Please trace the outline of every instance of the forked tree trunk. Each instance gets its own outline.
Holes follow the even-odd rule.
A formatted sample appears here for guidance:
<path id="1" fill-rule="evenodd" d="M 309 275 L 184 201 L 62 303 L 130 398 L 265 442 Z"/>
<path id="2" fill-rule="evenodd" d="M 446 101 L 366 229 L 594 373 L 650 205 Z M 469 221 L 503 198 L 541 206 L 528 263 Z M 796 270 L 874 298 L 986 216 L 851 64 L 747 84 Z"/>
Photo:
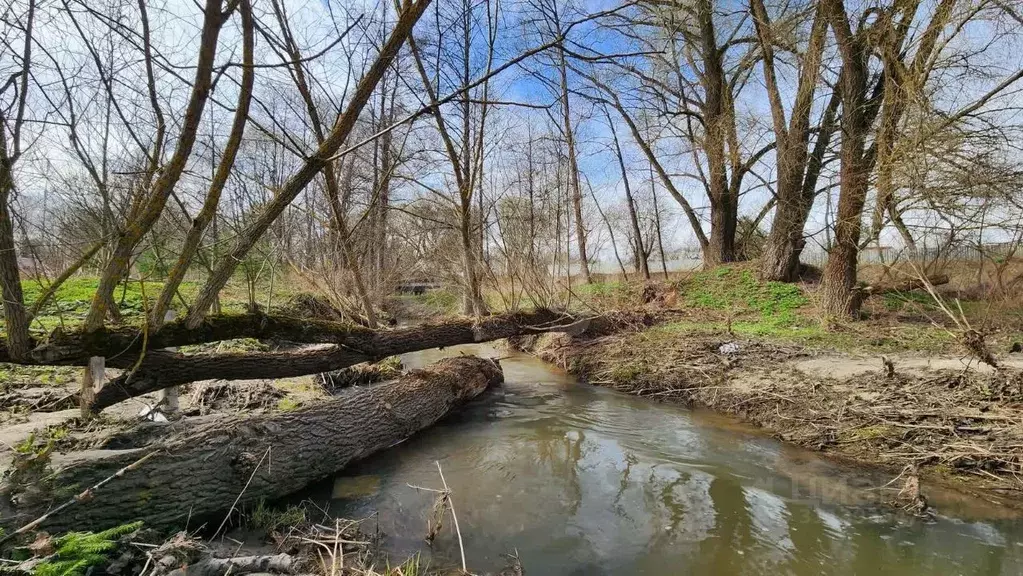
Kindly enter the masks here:
<path id="1" fill-rule="evenodd" d="M 842 59 L 839 87 L 842 99 L 840 191 L 835 230 L 835 243 L 830 252 L 824 271 L 821 288 L 821 308 L 824 313 L 835 316 L 845 316 L 857 314 L 859 298 L 854 298 L 853 289 L 856 281 L 858 253 L 863 211 L 869 185 L 870 161 L 865 149 L 867 134 L 870 129 L 871 117 L 867 110 L 868 90 L 867 68 L 869 53 L 859 30 L 853 33 L 842 0 L 827 0 L 826 6 Z"/>
<path id="2" fill-rule="evenodd" d="M 830 140 L 838 99 L 834 95 L 823 113 L 813 154 L 808 155 L 807 151 L 810 129 L 809 119 L 821 69 L 821 60 L 827 32 L 827 18 L 820 6 L 816 9 L 806 50 L 800 63 L 797 90 L 788 124 L 776 73 L 774 56 L 775 32 L 763 0 L 751 0 L 750 6 L 763 56 L 762 60 L 776 142 L 777 202 L 771 231 L 766 241 L 760 264 L 760 275 L 764 280 L 795 281 L 799 275 L 799 258 L 804 242 L 803 233 L 814 199 L 821 158 Z"/>
<path id="3" fill-rule="evenodd" d="M 701 79 L 705 91 L 704 102 L 701 111 L 705 126 L 703 145 L 708 167 L 707 183 L 711 210 L 711 230 L 709 241 L 703 248 L 703 265 L 708 268 L 735 260 L 735 234 L 737 226 L 738 197 L 729 185 L 728 168 L 728 156 L 726 152 L 726 137 L 727 123 L 734 122 L 728 112 L 725 75 L 722 52 L 717 44 L 713 16 L 713 7 L 710 0 L 698 0 L 696 13 L 700 32 L 701 56 L 704 70 Z"/>
<path id="4" fill-rule="evenodd" d="M 150 528 L 184 527 L 187 521 L 194 528 L 205 517 L 218 522 L 237 499 L 237 507 L 250 506 L 261 499 L 284 496 L 343 469 L 348 463 L 392 446 L 427 427 L 503 379 L 501 368 L 494 360 L 465 356 L 441 360 L 425 369 L 413 371 L 393 383 L 353 389 L 309 408 L 271 414 L 231 417 L 189 426 L 174 425 L 180 432 L 146 447 L 93 451 L 53 459 L 55 474 L 45 487 L 26 478 L 6 483 L 0 493 L 15 496 L 0 503 L 5 523 L 20 526 L 68 499 L 68 488 L 77 493 L 115 474 L 148 454 L 156 454 L 42 524 L 43 530 L 98 530 L 141 519 Z"/>

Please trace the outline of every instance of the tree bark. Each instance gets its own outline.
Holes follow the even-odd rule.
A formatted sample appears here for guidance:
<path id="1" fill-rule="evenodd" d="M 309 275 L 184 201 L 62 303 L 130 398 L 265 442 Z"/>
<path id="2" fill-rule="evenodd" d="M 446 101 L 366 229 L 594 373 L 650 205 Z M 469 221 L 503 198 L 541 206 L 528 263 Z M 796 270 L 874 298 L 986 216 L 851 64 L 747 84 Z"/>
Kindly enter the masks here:
<path id="1" fill-rule="evenodd" d="M 149 351 L 138 366 L 128 364 L 123 356 L 117 359 L 117 367 L 133 369 L 110 382 L 96 393 L 91 408 L 99 410 L 132 397 L 177 385 L 209 379 L 236 380 L 292 377 L 331 371 L 412 351 L 496 340 L 518 335 L 560 331 L 573 333 L 589 329 L 596 331 L 605 330 L 614 320 L 600 317 L 580 320 L 551 312 L 513 314 L 473 320 L 467 319 L 392 331 L 363 329 L 347 334 L 320 333 L 314 337 L 334 340 L 334 345 L 287 352 L 185 355 L 164 350 Z"/>
<path id="2" fill-rule="evenodd" d="M 5 150 L 0 161 L 0 290 L 2 290 L 4 317 L 7 336 L 7 350 L 12 359 L 20 361 L 28 352 L 30 347 L 29 320 L 25 308 L 16 248 L 14 242 L 14 233 L 12 213 L 10 205 L 10 196 L 13 189 L 13 176 Z M 5 146 L 4 139 L 0 135 L 0 146 Z"/>
<path id="3" fill-rule="evenodd" d="M 5 522 L 23 524 L 54 506 L 61 488 L 93 486 L 150 453 L 157 454 L 77 502 L 72 508 L 45 521 L 41 528 L 52 531 L 97 530 L 140 519 L 150 528 L 180 527 L 228 510 L 235 502 L 243 507 L 263 499 L 286 495 L 333 474 L 352 462 L 394 445 L 435 422 L 504 379 L 499 365 L 492 360 L 466 356 L 444 359 L 422 370 L 412 371 L 393 383 L 354 389 L 309 408 L 265 415 L 239 416 L 183 427 L 183 431 L 153 445 L 140 448 L 73 453 L 53 461 L 52 489 L 39 494 L 40 484 L 8 482 L 0 492 L 15 497 L 2 503 L 15 514 L 4 513 Z"/>
<path id="4" fill-rule="evenodd" d="M 738 200 L 736 190 L 729 186 L 728 169 L 728 158 L 725 144 L 727 124 L 734 121 L 725 102 L 728 97 L 721 51 L 717 45 L 713 15 L 713 7 L 710 0 L 698 0 L 696 6 L 700 35 L 703 70 L 701 79 L 705 92 L 704 100 L 701 111 L 705 128 L 703 146 L 708 166 L 708 192 L 711 211 L 711 231 L 708 244 L 703 247 L 703 266 L 707 268 L 735 260 L 735 235 L 737 224 Z"/>
<path id="5" fill-rule="evenodd" d="M 830 23 L 835 35 L 842 61 L 839 88 L 842 97 L 840 190 L 835 230 L 835 243 L 830 252 L 823 275 L 821 290 L 821 311 L 834 316 L 856 315 L 858 299 L 853 294 L 857 273 L 858 246 L 862 227 L 862 215 L 869 184 L 870 162 L 865 150 L 867 134 L 870 128 L 870 116 L 866 110 L 868 94 L 867 66 L 869 55 L 864 39 L 852 31 L 842 0 L 826 0 Z"/>
<path id="6" fill-rule="evenodd" d="M 13 119 L 6 116 L 7 110 L 0 110 L 0 285 L 9 353 L 17 359 L 27 354 L 31 341 L 29 330 L 30 317 L 26 313 L 14 236 L 14 221 L 11 200 L 15 187 L 14 176 L 14 166 L 21 153 L 21 129 L 24 124 L 29 80 L 32 60 L 33 31 L 36 3 L 31 0 L 28 6 L 20 71 L 10 80 L 18 79 L 20 84 Z M 10 149 L 8 149 L 8 129 L 10 133 Z"/>
<path id="7" fill-rule="evenodd" d="M 397 329 L 370 329 L 362 326 L 330 321 L 265 315 L 260 313 L 208 317 L 199 327 L 190 328 L 183 319 L 168 322 L 157 332 L 149 334 L 145 349 L 150 350 L 247 338 L 311 344 L 332 344 L 373 355 L 392 346 L 413 347 L 417 339 L 423 339 L 427 349 L 431 341 L 438 338 L 469 339 L 435 345 L 442 346 L 475 341 L 471 338 L 480 338 L 510 330 L 554 330 L 578 321 L 576 317 L 549 310 L 488 316 L 480 320 L 458 319 Z M 111 367 L 132 366 L 143 351 L 142 330 L 138 327 L 108 327 L 96 332 L 53 333 L 47 342 L 36 347 L 22 364 L 85 365 L 90 356 L 106 356 Z M 4 342 L 0 339 L 0 362 L 11 362 Z M 424 348 L 408 348 L 405 352 Z M 504 338 L 498 335 L 490 339 Z"/>
<path id="8" fill-rule="evenodd" d="M 785 111 L 775 71 L 773 28 L 763 0 L 752 0 L 750 6 L 763 54 L 763 67 L 769 98 L 776 141 L 777 200 L 774 220 L 761 257 L 760 273 L 763 280 L 796 281 L 799 274 L 799 257 L 803 241 L 803 231 L 814 199 L 816 178 L 808 191 L 804 185 L 813 163 L 807 152 L 809 137 L 809 119 L 821 68 L 821 61 L 827 29 L 827 19 L 820 6 L 815 10 L 808 45 L 800 66 L 797 90 L 788 125 L 786 125 Z M 825 150 L 830 139 L 834 115 L 833 107 L 829 105 L 823 114 L 817 141 Z M 822 147 L 815 144 L 815 151 Z"/>
<path id="9" fill-rule="evenodd" d="M 572 188 L 572 203 L 576 224 L 576 240 L 579 253 L 580 269 L 586 284 L 590 284 L 592 280 L 589 267 L 585 226 L 582 209 L 582 194 L 580 182 L 574 131 L 571 118 L 566 56 L 563 48 L 559 50 L 559 68 L 562 110 L 562 120 L 567 152 L 569 175 L 569 183 Z"/>
<path id="10" fill-rule="evenodd" d="M 766 243 L 761 261 L 761 275 L 765 280 L 793 281 L 798 280 L 800 256 L 805 244 L 803 232 L 817 193 L 817 185 L 826 154 L 835 130 L 837 113 L 841 98 L 836 90 L 832 95 L 822 117 L 813 150 L 807 161 L 800 192 L 796 197 L 789 197 L 789 202 L 778 202 L 771 230 Z"/>

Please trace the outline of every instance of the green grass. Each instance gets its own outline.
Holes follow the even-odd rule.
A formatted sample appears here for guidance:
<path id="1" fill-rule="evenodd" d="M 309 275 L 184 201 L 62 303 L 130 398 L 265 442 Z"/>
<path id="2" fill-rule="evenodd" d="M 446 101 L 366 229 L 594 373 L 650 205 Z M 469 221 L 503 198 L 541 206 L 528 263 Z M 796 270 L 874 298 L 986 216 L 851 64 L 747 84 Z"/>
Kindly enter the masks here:
<path id="1" fill-rule="evenodd" d="M 73 328 L 83 320 L 89 309 L 99 281 L 97 276 L 76 276 L 65 281 L 41 309 L 32 322 L 31 329 L 37 333 L 48 333 L 58 326 L 65 329 Z M 160 281 L 140 281 L 136 279 L 118 284 L 114 292 L 114 298 L 126 323 L 139 323 L 164 288 L 164 283 Z M 248 311 L 248 291 L 244 280 L 239 276 L 230 281 L 220 293 L 221 307 L 223 313 L 240 313 Z M 183 281 L 178 290 L 179 298 L 173 299 L 172 306 L 180 314 L 186 310 L 185 302 L 192 302 L 203 282 Z M 46 284 L 33 280 L 22 280 L 22 288 L 26 305 L 31 307 L 46 290 Z M 285 301 L 296 289 L 278 277 L 273 286 L 273 296 L 271 304 L 275 305 Z M 257 293 L 258 304 L 266 306 L 270 284 L 268 279 L 259 281 Z"/>
<path id="2" fill-rule="evenodd" d="M 929 311 L 937 308 L 933 299 L 927 292 L 908 292 L 900 293 L 890 292 L 882 295 L 882 303 L 886 310 L 897 312 L 905 309 L 910 310 L 922 309 Z"/>
<path id="3" fill-rule="evenodd" d="M 628 292 L 629 288 L 628 284 L 622 281 L 609 281 L 607 282 L 596 282 L 588 284 L 582 284 L 574 288 L 577 294 L 581 296 L 612 297 L 620 295 Z"/>
<path id="4" fill-rule="evenodd" d="M 809 304 L 808 300 L 798 286 L 789 283 L 773 282 L 760 282 L 751 270 L 728 266 L 723 266 L 711 270 L 697 273 L 682 283 L 680 287 L 684 302 L 690 307 L 716 310 L 726 310 L 734 313 L 745 312 L 766 316 L 790 313 Z"/>
<path id="5" fill-rule="evenodd" d="M 305 508 L 297 506 L 290 506 L 283 508 L 274 508 L 267 505 L 264 500 L 260 500 L 249 516 L 250 524 L 254 527 L 270 533 L 279 529 L 303 524 L 307 519 Z"/>
<path id="6" fill-rule="evenodd" d="M 810 348 L 844 351 L 896 352 L 909 349 L 926 352 L 940 352 L 948 350 L 956 342 L 953 336 L 944 331 L 921 325 L 899 325 L 880 330 L 870 325 L 849 325 L 856 330 L 829 330 L 820 323 L 802 316 L 795 316 L 792 320 L 766 318 L 751 320 L 736 321 L 731 324 L 731 330 L 736 336 L 796 344 Z M 674 322 L 651 327 L 644 332 L 656 342 L 662 338 L 668 339 L 708 333 L 726 333 L 730 326 L 725 322 Z"/>
<path id="7" fill-rule="evenodd" d="M 441 316 L 455 316 L 461 312 L 461 297 L 459 291 L 455 288 L 448 288 L 444 287 L 427 291 L 422 295 L 405 294 L 397 295 L 396 300 L 401 303 L 399 307 L 412 311 L 414 317 Z"/>
<path id="8" fill-rule="evenodd" d="M 448 314 L 457 314 L 460 304 L 460 296 L 455 290 L 442 289 L 428 290 L 422 297 L 422 301 L 429 309 Z"/>
<path id="9" fill-rule="evenodd" d="M 619 281 L 607 281 L 579 285 L 572 288 L 575 295 L 587 304 L 584 310 L 591 311 L 595 309 L 604 310 L 628 308 L 641 303 L 642 284 Z"/>
<path id="10" fill-rule="evenodd" d="M 83 320 L 89 309 L 94 294 L 98 286 L 98 277 L 83 276 L 70 278 L 60 286 L 56 292 L 39 311 L 32 324 L 32 330 L 47 332 L 59 326 L 74 326 Z M 164 284 L 160 282 L 144 282 L 134 280 L 120 283 L 114 292 L 114 298 L 124 319 L 130 321 L 141 318 L 163 289 Z M 22 286 L 25 303 L 31 307 L 45 291 L 47 287 L 34 280 L 22 280 Z M 198 289 L 197 284 L 190 282 L 183 282 L 179 291 L 186 298 L 195 294 Z M 176 304 L 180 306 L 180 300 Z"/>
<path id="11" fill-rule="evenodd" d="M 301 403 L 291 398 L 286 397 L 280 399 L 277 404 L 277 410 L 284 412 L 289 412 L 297 410 L 301 407 Z"/>

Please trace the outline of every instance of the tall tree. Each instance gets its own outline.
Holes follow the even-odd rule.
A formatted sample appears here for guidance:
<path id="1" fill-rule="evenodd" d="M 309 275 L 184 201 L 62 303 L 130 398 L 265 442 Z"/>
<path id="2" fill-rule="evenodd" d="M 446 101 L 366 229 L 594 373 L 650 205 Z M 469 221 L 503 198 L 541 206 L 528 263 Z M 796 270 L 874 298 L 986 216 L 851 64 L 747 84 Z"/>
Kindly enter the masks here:
<path id="1" fill-rule="evenodd" d="M 775 49 L 780 43 L 763 0 L 750 0 L 750 10 L 755 26 L 762 53 L 762 65 L 776 144 L 775 155 L 777 180 L 774 218 L 761 258 L 761 277 L 769 280 L 792 281 L 798 278 L 799 258 L 804 242 L 804 228 L 812 207 L 823 158 L 833 132 L 838 98 L 834 96 L 823 112 L 812 154 L 808 153 L 813 104 L 822 69 L 822 60 L 828 24 L 822 3 L 816 3 L 811 10 L 813 16 L 806 48 L 798 59 L 796 91 L 788 120 L 778 77 Z"/>

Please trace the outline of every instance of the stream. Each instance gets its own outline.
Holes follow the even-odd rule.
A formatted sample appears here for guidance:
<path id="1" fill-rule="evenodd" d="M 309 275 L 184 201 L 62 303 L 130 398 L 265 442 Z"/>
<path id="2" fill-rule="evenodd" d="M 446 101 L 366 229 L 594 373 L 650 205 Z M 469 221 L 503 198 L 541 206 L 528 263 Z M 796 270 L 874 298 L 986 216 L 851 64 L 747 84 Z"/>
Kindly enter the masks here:
<path id="1" fill-rule="evenodd" d="M 459 547 L 449 516 L 431 548 L 423 541 L 436 494 L 409 486 L 441 488 L 438 461 L 452 495 L 470 571 L 495 574 L 507 563 L 504 555 L 517 553 L 528 575 L 693 574 L 1023 575 L 1023 520 L 996 506 L 948 493 L 925 491 L 939 513 L 932 522 L 897 514 L 880 502 L 893 493 L 877 489 L 892 477 L 838 465 L 806 451 L 779 442 L 729 419 L 579 383 L 575 378 L 535 358 L 487 345 L 471 345 L 405 355 L 406 367 L 419 367 L 448 355 L 471 353 L 502 358 L 506 383 L 427 431 L 345 470 L 340 476 L 303 494 L 336 516 L 365 519 L 363 531 L 382 530 L 386 549 L 395 562 L 418 552 L 434 566 L 461 566 Z"/>

